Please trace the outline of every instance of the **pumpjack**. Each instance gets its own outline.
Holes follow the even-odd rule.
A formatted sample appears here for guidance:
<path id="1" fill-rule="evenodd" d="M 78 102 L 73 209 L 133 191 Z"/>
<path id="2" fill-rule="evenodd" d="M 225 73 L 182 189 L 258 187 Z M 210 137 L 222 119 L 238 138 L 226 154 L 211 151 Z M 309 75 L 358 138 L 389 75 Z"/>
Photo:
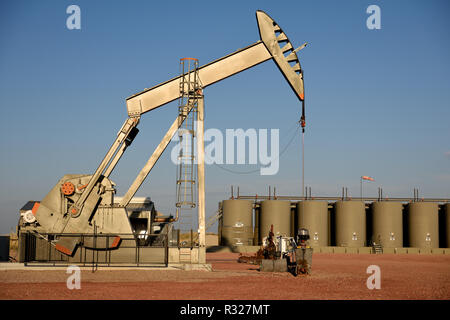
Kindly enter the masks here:
<path id="1" fill-rule="evenodd" d="M 115 198 L 115 184 L 109 177 L 125 151 L 132 143 L 139 131 L 137 127 L 142 116 L 146 113 L 161 107 L 179 98 L 180 93 L 187 88 L 179 88 L 182 75 L 135 94 L 126 99 L 128 117 L 124 122 L 107 153 L 93 174 L 65 174 L 41 201 L 33 201 L 27 204 L 19 223 L 21 231 L 32 231 L 39 234 L 57 234 L 52 241 L 56 250 L 67 256 L 73 256 L 78 246 L 107 250 L 119 250 L 122 241 L 121 234 L 135 234 L 137 242 L 144 228 L 149 232 L 154 224 L 163 222 L 170 223 L 177 219 L 173 217 L 158 217 L 148 206 L 144 208 L 148 213 L 145 217 L 146 225 L 140 228 L 132 217 L 133 212 L 139 214 L 139 210 L 129 210 L 133 197 L 156 163 L 165 149 L 192 109 L 192 105 L 188 103 L 178 115 L 124 196 L 120 199 Z M 256 16 L 259 32 L 260 40 L 246 47 L 200 67 L 195 71 L 200 79 L 201 87 L 193 88 L 197 94 L 198 103 L 197 140 L 198 164 L 198 184 L 199 246 L 205 246 L 205 227 L 204 164 L 204 129 L 203 90 L 209 86 L 272 59 L 303 106 L 300 123 L 305 126 L 305 102 L 303 72 L 297 54 L 307 43 L 295 49 L 282 29 L 269 15 L 262 11 L 257 11 Z M 68 235 L 89 234 L 111 234 L 107 241 L 96 240 L 95 245 L 92 239 Z"/>

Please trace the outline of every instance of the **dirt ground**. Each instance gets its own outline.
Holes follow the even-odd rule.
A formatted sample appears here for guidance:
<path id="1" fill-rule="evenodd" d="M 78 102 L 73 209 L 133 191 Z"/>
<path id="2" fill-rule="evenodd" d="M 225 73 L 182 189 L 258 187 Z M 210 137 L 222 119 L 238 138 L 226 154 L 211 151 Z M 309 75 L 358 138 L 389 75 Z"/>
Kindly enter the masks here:
<path id="1" fill-rule="evenodd" d="M 151 299 L 176 300 L 180 299 L 223 300 L 284 300 L 325 299 L 429 299 L 450 300 L 450 255 L 395 255 L 385 254 L 381 255 L 361 254 L 324 254 L 318 253 L 313 255 L 312 275 L 295 277 L 288 273 L 269 273 L 259 272 L 257 266 L 237 263 L 238 254 L 230 253 L 207 253 L 207 262 L 213 266 L 213 271 L 151 270 L 99 270 L 94 273 L 84 269 L 81 274 L 81 290 L 68 290 L 66 284 L 68 276 L 64 270 L 40 271 L 30 269 L 22 271 L 16 270 L 0 271 L 0 299 L 85 299 L 89 300 L 104 299 Z M 366 285 L 367 278 L 371 275 L 366 272 L 368 265 L 378 265 L 381 271 L 381 289 L 369 290 Z"/>

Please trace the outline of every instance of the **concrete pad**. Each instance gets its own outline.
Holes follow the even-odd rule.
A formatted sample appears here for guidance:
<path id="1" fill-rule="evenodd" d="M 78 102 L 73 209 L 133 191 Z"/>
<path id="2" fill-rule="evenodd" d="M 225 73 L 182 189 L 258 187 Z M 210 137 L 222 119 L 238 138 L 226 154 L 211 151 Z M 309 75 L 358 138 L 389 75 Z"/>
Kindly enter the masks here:
<path id="1" fill-rule="evenodd" d="M 287 260 L 285 259 L 280 259 L 278 260 L 274 260 L 273 269 L 274 267 L 274 272 L 286 272 L 288 271 L 287 266 Z"/>
<path id="2" fill-rule="evenodd" d="M 430 254 L 432 253 L 432 249 L 430 248 L 419 248 L 419 253 L 422 254 Z"/>
<path id="3" fill-rule="evenodd" d="M 186 271 L 212 271 L 212 268 L 211 264 L 174 264 L 169 266 L 176 269 L 180 269 Z"/>
<path id="4" fill-rule="evenodd" d="M 358 248 L 348 247 L 346 248 L 345 249 L 345 253 L 350 254 L 357 254 L 358 252 Z"/>
<path id="5" fill-rule="evenodd" d="M 443 254 L 445 253 L 445 249 L 441 248 L 432 248 L 431 251 L 432 254 Z"/>
<path id="6" fill-rule="evenodd" d="M 0 263 L 0 271 L 16 270 L 29 271 L 48 271 L 63 270 L 70 265 L 65 265 L 55 266 L 51 265 L 47 266 L 38 265 L 34 266 L 35 265 L 29 265 L 25 266 L 24 263 Z M 169 264 L 168 268 L 164 266 L 146 267 L 133 267 L 135 266 L 128 267 L 116 266 L 118 267 L 110 266 L 98 266 L 95 270 L 165 270 L 163 271 L 172 270 L 176 270 L 180 268 L 175 265 Z M 91 266 L 79 266 L 82 271 L 84 270 L 91 271 L 93 267 Z"/>
<path id="7" fill-rule="evenodd" d="M 263 259 L 262 261 L 261 259 L 260 270 L 262 272 L 273 272 L 274 270 L 274 264 L 273 260 L 267 259 Z"/>
<path id="8" fill-rule="evenodd" d="M 1 271 L 6 270 L 23 270 L 24 267 L 25 269 L 24 263 L 17 263 L 1 262 L 0 265 L 0 269 Z"/>
<path id="9" fill-rule="evenodd" d="M 408 248 L 396 248 L 396 253 L 399 254 L 407 254 L 408 252 Z"/>
<path id="10" fill-rule="evenodd" d="M 319 247 L 319 250 L 316 252 L 325 253 L 333 253 L 333 247 Z"/>
<path id="11" fill-rule="evenodd" d="M 407 248 L 407 253 L 410 254 L 419 254 L 420 250 L 419 252 L 419 248 Z"/>
<path id="12" fill-rule="evenodd" d="M 372 248 L 370 247 L 362 247 L 358 248 L 358 253 L 361 254 L 371 254 L 372 252 Z"/>
<path id="13" fill-rule="evenodd" d="M 383 253 L 388 254 L 394 254 L 395 252 L 395 248 L 383 248 Z"/>
<path id="14" fill-rule="evenodd" d="M 344 247 L 333 247 L 333 253 L 346 253 L 346 248 Z"/>

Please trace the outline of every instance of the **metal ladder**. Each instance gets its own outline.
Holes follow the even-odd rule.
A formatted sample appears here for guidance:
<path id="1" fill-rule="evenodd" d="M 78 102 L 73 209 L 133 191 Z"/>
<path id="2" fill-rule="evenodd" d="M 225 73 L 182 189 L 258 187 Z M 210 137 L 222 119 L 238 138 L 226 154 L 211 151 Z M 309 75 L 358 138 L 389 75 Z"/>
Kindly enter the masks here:
<path id="1" fill-rule="evenodd" d="M 196 203 L 197 167 L 195 161 L 195 149 L 196 123 L 198 100 L 200 96 L 199 91 L 202 87 L 198 74 L 198 60 L 191 58 L 185 58 L 180 60 L 180 74 L 181 72 L 179 87 L 180 92 L 179 101 L 179 114 L 185 116 L 184 122 L 179 131 L 180 144 L 181 148 L 178 157 L 177 175 L 176 204 L 177 209 L 180 213 L 180 218 L 179 225 L 181 230 L 186 231 L 191 230 L 194 224 L 193 214 L 196 207 Z M 187 115 L 186 110 L 191 110 Z"/>
<path id="2" fill-rule="evenodd" d="M 378 254 L 383 254 L 383 248 L 381 244 L 373 242 L 372 245 L 373 253 Z"/>

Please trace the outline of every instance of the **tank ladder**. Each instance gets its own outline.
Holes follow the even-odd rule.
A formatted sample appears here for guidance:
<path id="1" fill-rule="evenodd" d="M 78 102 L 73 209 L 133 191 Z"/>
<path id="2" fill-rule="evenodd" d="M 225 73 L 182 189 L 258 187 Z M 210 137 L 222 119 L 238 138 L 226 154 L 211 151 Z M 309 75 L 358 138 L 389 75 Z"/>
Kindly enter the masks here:
<path id="1" fill-rule="evenodd" d="M 372 245 L 372 249 L 374 254 L 383 254 L 383 248 L 381 244 L 379 243 L 377 243 L 373 242 Z"/>

